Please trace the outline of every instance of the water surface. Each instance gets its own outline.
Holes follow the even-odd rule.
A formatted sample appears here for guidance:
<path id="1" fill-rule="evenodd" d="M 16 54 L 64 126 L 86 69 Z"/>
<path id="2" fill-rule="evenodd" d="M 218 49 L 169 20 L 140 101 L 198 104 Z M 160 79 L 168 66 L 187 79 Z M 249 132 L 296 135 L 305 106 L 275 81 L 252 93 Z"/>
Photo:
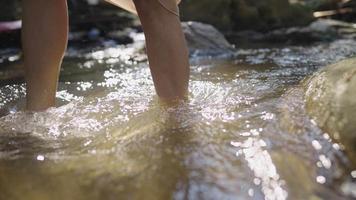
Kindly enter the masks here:
<path id="1" fill-rule="evenodd" d="M 69 51 L 65 61 L 58 93 L 58 107 L 41 113 L 28 113 L 21 111 L 24 100 L 24 84 L 5 84 L 0 89 L 0 107 L 7 115 L 0 118 L 0 199 L 13 200 L 22 199 L 33 200 L 56 199 L 223 199 L 348 199 L 355 198 L 355 167 L 350 164 L 340 145 L 335 143 L 306 115 L 303 104 L 303 90 L 300 81 L 324 65 L 356 54 L 356 41 L 340 40 L 328 44 L 324 43 L 306 47 L 299 46 L 289 47 L 246 49 L 237 49 L 235 54 L 218 59 L 207 56 L 192 58 L 192 64 L 189 100 L 171 108 L 160 105 L 155 94 L 147 63 L 134 61 L 131 49 L 119 46 L 88 52 Z"/>

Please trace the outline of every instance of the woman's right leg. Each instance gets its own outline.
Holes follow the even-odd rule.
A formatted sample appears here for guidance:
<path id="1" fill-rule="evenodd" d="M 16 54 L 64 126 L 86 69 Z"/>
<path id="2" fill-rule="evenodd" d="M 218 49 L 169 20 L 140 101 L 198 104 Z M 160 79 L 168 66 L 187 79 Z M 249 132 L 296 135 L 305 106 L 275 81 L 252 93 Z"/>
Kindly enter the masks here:
<path id="1" fill-rule="evenodd" d="M 135 5 L 145 33 L 148 59 L 157 94 L 163 100 L 175 100 L 184 99 L 188 91 L 189 71 L 188 50 L 186 44 L 179 17 L 163 7 L 157 0 L 134 0 Z M 172 0 L 175 6 L 175 0 Z"/>
<path id="2" fill-rule="evenodd" d="M 59 72 L 63 56 L 67 45 L 68 25 L 67 5 L 66 0 L 22 0 L 23 10 L 23 21 L 22 38 L 24 57 L 27 94 L 27 102 L 26 106 L 28 110 L 32 110 L 37 111 L 46 109 L 50 107 L 54 106 Z"/>

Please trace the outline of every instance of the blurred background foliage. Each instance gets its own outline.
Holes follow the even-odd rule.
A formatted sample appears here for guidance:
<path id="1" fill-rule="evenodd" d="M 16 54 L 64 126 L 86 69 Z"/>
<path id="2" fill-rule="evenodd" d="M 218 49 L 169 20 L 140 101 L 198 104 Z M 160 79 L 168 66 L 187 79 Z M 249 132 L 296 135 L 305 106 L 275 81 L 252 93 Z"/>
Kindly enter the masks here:
<path id="1" fill-rule="evenodd" d="M 211 24 L 223 31 L 231 31 L 252 30 L 265 31 L 280 28 L 305 25 L 309 23 L 314 19 L 313 12 L 317 11 L 332 10 L 336 11 L 336 14 L 330 15 L 330 17 L 347 21 L 352 21 L 356 18 L 353 10 L 356 6 L 355 0 L 183 0 L 181 6 L 181 13 L 183 21 L 199 21 Z M 101 0 L 68 0 L 70 11 L 72 29 L 85 29 L 93 27 L 97 27 L 103 30 L 107 29 L 114 30 L 130 25 L 134 22 L 135 17 Z M 8 21 L 20 19 L 21 13 L 20 0 L 0 0 L 0 21 Z M 345 7 L 352 9 L 345 13 L 337 11 Z"/>

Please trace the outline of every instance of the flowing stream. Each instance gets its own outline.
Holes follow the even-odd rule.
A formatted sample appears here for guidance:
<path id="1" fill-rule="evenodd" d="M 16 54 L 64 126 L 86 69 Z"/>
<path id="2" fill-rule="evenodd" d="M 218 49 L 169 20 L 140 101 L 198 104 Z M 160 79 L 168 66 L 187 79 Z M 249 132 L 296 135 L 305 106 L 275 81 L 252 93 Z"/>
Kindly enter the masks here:
<path id="1" fill-rule="evenodd" d="M 206 56 L 192 57 L 189 101 L 173 107 L 166 107 L 159 104 L 154 89 L 147 63 L 134 61 L 130 48 L 119 46 L 83 53 L 70 50 L 64 63 L 58 95 L 58 107 L 39 113 L 21 112 L 24 100 L 24 85 L 19 83 L 5 84 L 0 87 L 0 108 L 8 113 L 0 118 L 0 200 L 59 200 L 68 199 L 85 200 L 100 199 L 104 200 L 129 199 L 257 199 L 277 200 L 292 199 L 356 199 L 355 188 L 356 169 L 349 161 L 339 144 L 333 142 L 307 115 L 304 109 L 302 80 L 323 66 L 356 54 L 356 41 L 339 40 L 329 43 L 323 43 L 310 46 L 291 46 L 249 49 L 237 49 L 234 55 L 218 58 Z"/>

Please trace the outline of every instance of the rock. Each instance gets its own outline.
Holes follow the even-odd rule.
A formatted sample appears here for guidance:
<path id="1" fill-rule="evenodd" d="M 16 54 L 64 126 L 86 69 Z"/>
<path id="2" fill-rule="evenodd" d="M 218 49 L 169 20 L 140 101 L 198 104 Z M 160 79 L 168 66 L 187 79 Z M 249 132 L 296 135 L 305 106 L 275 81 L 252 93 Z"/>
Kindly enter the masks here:
<path id="1" fill-rule="evenodd" d="M 204 56 L 228 57 L 234 53 L 234 47 L 225 39 L 224 35 L 211 25 L 198 22 L 189 21 L 191 22 L 182 22 L 182 28 L 186 39 L 190 57 L 197 57 Z M 136 50 L 135 51 L 138 55 L 142 55 L 145 53 L 145 49 L 144 38 L 143 33 L 137 33 L 133 34 L 130 34 L 134 41 L 133 45 Z"/>
<path id="2" fill-rule="evenodd" d="M 320 19 L 313 22 L 309 25 L 309 28 L 311 31 L 325 33 L 329 32 L 336 33 L 336 29 L 331 25 L 333 24 L 332 22 L 337 20 L 324 19 Z"/>
<path id="3" fill-rule="evenodd" d="M 260 41 L 264 41 L 276 43 L 301 44 L 308 44 L 312 42 L 325 41 L 330 41 L 336 38 L 335 34 L 330 35 L 330 33 L 323 34 L 312 30 L 308 27 L 291 27 L 293 28 L 280 29 L 272 31 L 266 34 L 265 35 L 264 37 L 260 39 Z"/>
<path id="4" fill-rule="evenodd" d="M 266 31 L 284 27 L 301 26 L 307 25 L 312 19 L 312 12 L 307 6 L 303 6 L 303 4 L 297 3 L 292 4 L 287 0 L 218 0 L 214 1 L 208 0 L 200 0 L 198 1 L 182 1 L 181 6 L 181 15 L 184 20 L 200 21 L 202 22 L 211 24 L 220 30 L 225 31 L 257 30 L 262 31 Z"/>
<path id="5" fill-rule="evenodd" d="M 231 53 L 234 47 L 225 39 L 224 35 L 211 25 L 198 22 L 183 22 L 182 25 L 183 29 L 187 42 L 190 53 L 190 55 L 194 54 L 198 52 L 202 52 L 205 54 L 229 53 Z"/>
<path id="6" fill-rule="evenodd" d="M 356 57 L 345 60 L 329 66 L 320 71 L 304 82 L 305 88 L 305 99 L 307 112 L 318 125 L 329 134 L 335 140 L 343 144 L 350 159 L 356 164 L 356 86 Z"/>
<path id="7" fill-rule="evenodd" d="M 308 26 L 309 31 L 312 32 L 322 35 L 336 36 L 337 38 L 341 38 L 354 39 L 356 34 L 356 28 L 353 23 L 350 23 L 336 20 L 328 19 L 319 19 Z"/>
<path id="8" fill-rule="evenodd" d="M 300 44 L 308 44 L 312 42 L 328 41 L 332 41 L 338 39 L 356 39 L 356 29 L 353 24 L 336 20 L 326 19 L 320 19 L 313 22 L 309 25 L 304 27 L 299 27 L 283 28 L 270 31 L 266 33 L 262 33 L 254 31 L 243 31 L 228 35 L 228 37 L 235 41 L 264 42 L 277 43 Z"/>
<path id="9" fill-rule="evenodd" d="M 189 21 L 191 22 L 182 22 L 182 28 L 185 35 L 189 52 L 190 57 L 210 56 L 223 57 L 228 57 L 234 53 L 234 47 L 225 39 L 224 35 L 211 25 L 198 22 Z M 138 32 L 133 31 L 129 32 L 126 31 L 125 34 L 131 37 L 133 43 L 126 46 L 135 50 L 132 55 L 134 60 L 139 62 L 148 60 L 145 54 L 145 40 L 143 32 Z M 109 35 L 109 38 L 113 37 Z"/>

